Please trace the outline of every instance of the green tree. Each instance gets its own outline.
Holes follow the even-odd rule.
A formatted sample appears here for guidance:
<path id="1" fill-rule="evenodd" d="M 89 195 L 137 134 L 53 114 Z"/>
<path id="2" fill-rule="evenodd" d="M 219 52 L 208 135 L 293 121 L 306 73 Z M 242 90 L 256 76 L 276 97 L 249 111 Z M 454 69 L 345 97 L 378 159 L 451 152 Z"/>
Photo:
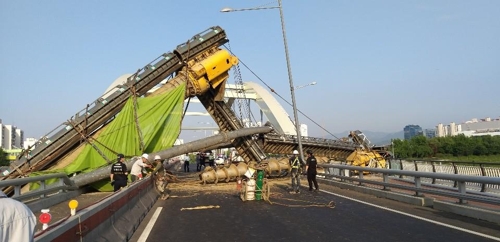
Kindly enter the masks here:
<path id="1" fill-rule="evenodd" d="M 452 137 L 439 137 L 438 139 L 437 137 L 439 143 L 438 152 L 438 153 L 443 154 L 452 154 L 455 143 Z"/>
<path id="2" fill-rule="evenodd" d="M 9 166 L 10 164 L 9 160 L 7 160 L 7 154 L 1 147 L 0 149 L 0 166 Z"/>
<path id="3" fill-rule="evenodd" d="M 410 143 L 412 153 L 412 157 L 414 157 L 421 158 L 430 156 L 432 154 L 432 150 L 430 146 L 426 137 L 421 135 L 412 138 L 409 143 Z"/>
<path id="4" fill-rule="evenodd" d="M 407 140 L 405 140 L 395 139 L 393 142 L 394 146 L 394 150 L 396 157 L 401 158 L 406 158 L 411 157 L 410 148 L 410 146 Z"/>
<path id="5" fill-rule="evenodd" d="M 483 156 L 500 155 L 500 136 L 488 136 L 490 135 L 481 136 L 467 137 L 462 134 L 451 137 L 438 137 L 429 139 L 422 136 L 417 136 L 409 140 L 401 140 L 397 139 L 393 141 L 395 153 L 398 158 L 421 158 L 431 156 L 437 156 L 441 155 L 445 156 L 449 155 L 458 156 Z"/>
<path id="6" fill-rule="evenodd" d="M 459 135 L 453 137 L 453 138 L 455 142 L 453 153 L 454 156 L 469 156 L 473 154 L 474 147 L 473 142 L 471 138 L 467 138 L 465 135 L 461 134 Z"/>
<path id="7" fill-rule="evenodd" d="M 477 137 L 472 137 L 471 142 L 472 140 L 473 151 L 473 155 L 479 156 L 484 155 L 488 155 L 489 152 L 483 142 L 483 137 L 479 136 Z"/>

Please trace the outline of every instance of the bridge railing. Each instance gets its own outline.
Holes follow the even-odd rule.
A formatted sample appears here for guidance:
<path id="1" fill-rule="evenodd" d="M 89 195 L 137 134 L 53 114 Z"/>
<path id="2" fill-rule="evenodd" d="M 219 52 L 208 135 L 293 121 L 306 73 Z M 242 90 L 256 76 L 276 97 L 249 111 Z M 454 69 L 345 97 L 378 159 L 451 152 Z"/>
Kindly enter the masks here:
<path id="1" fill-rule="evenodd" d="M 496 177 L 500 177 L 500 163 L 463 162 L 453 161 L 449 162 L 441 161 L 429 161 L 407 160 L 391 160 L 389 163 L 389 168 L 394 170 L 417 171 L 451 174 L 455 174 L 473 176 Z M 468 182 L 466 184 L 468 189 L 479 192 L 489 192 L 500 193 L 500 185 Z M 456 182 L 448 180 L 426 178 L 421 181 L 430 184 L 457 188 L 458 184 Z M 412 177 L 400 176 L 401 179 L 406 179 Z"/>
<path id="2" fill-rule="evenodd" d="M 31 200 L 48 197 L 47 196 L 55 193 L 79 189 L 69 178 L 65 173 L 55 173 L 57 174 L 52 174 L 33 177 L 22 178 L 5 180 L 6 181 L 0 181 L 0 188 L 2 191 L 4 187 L 14 187 L 14 193 L 11 197 L 19 201 L 24 202 Z M 30 184 L 31 183 L 38 183 L 40 187 L 38 189 L 24 193 L 21 193 L 22 187 Z M 59 179 L 53 184 L 48 185 L 48 180 L 56 179 L 55 178 Z"/>
<path id="3" fill-rule="evenodd" d="M 414 191 L 416 196 L 420 196 L 424 193 L 454 198 L 458 199 L 458 203 L 465 203 L 467 200 L 500 205 L 500 197 L 490 193 L 474 193 L 467 189 L 466 183 L 471 183 L 500 186 L 500 177 L 476 176 L 465 175 L 415 171 L 413 170 L 398 170 L 390 169 L 370 168 L 344 165 L 324 164 L 317 165 L 325 169 L 325 178 L 330 179 L 336 178 L 342 181 L 349 181 L 358 182 L 360 185 L 365 184 L 371 184 L 380 186 L 384 189 L 395 188 L 410 191 Z M 436 179 L 451 181 L 457 184 L 457 188 L 443 189 L 436 189 L 423 186 L 422 181 L 423 179 L 438 180 Z M 413 184 L 408 183 L 404 184 L 391 182 L 390 178 L 395 176 L 406 177 L 413 177 Z M 382 174 L 382 181 L 370 179 L 364 179 L 363 172 L 368 172 L 374 174 Z M 355 177 L 350 175 L 356 173 Z"/>

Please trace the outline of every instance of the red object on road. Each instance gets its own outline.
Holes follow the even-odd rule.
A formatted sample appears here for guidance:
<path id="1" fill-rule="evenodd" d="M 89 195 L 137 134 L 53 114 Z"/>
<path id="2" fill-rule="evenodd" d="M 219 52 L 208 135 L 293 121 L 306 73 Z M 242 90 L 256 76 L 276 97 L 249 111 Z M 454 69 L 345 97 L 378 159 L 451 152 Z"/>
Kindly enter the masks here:
<path id="1" fill-rule="evenodd" d="M 40 213 L 39 220 L 42 224 L 46 224 L 50 222 L 51 218 L 51 215 L 48 213 L 42 213 L 41 215 Z"/>

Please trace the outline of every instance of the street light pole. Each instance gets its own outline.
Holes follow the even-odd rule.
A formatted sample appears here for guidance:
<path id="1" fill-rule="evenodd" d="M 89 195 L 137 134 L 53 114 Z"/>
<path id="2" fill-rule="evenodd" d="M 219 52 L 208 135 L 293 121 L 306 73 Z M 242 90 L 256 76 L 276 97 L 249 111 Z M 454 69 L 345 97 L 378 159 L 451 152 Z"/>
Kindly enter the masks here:
<path id="1" fill-rule="evenodd" d="M 294 86 L 293 82 L 291 66 L 290 61 L 287 41 L 286 34 L 283 11 L 282 6 L 282 0 L 278 0 L 278 3 L 280 14 L 281 23 L 283 39 L 285 51 L 287 68 L 288 72 L 289 82 L 293 108 L 297 137 L 299 152 L 302 159 L 303 160 L 304 160 L 304 156 L 303 152 L 301 132 L 296 103 Z"/>
<path id="2" fill-rule="evenodd" d="M 241 11 L 252 10 L 273 9 L 278 8 L 280 12 L 280 16 L 282 32 L 283 40 L 284 44 L 286 61 L 290 88 L 295 124 L 296 131 L 297 135 L 298 149 L 301 159 L 304 160 L 304 155 L 303 150 L 301 133 L 300 124 L 298 117 L 297 107 L 296 102 L 295 95 L 295 91 L 293 82 L 292 73 L 289 54 L 285 27 L 284 16 L 282 6 L 282 0 L 278 0 L 278 7 L 266 7 L 254 8 L 238 9 L 225 8 L 220 11 L 222 12 L 226 12 Z"/>
<path id="3" fill-rule="evenodd" d="M 298 86 L 295 87 L 295 90 L 303 88 L 309 86 L 315 85 L 318 83 L 316 82 L 312 82 L 304 85 Z"/>

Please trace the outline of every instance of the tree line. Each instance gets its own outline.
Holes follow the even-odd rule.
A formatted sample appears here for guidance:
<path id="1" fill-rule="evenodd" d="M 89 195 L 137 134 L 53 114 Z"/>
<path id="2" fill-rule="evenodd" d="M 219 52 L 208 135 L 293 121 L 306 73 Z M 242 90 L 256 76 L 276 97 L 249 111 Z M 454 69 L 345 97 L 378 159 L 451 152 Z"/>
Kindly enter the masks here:
<path id="1" fill-rule="evenodd" d="M 492 136 L 488 135 L 467 137 L 462 134 L 456 136 L 428 138 L 424 136 L 416 136 L 409 140 L 401 140 L 399 139 L 393 140 L 393 147 L 396 158 L 416 158 L 435 157 L 441 155 L 464 156 L 477 156 L 500 155 L 500 136 Z"/>
<path id="2" fill-rule="evenodd" d="M 0 166 L 9 166 L 10 164 L 10 163 L 7 159 L 7 154 L 0 146 Z"/>

